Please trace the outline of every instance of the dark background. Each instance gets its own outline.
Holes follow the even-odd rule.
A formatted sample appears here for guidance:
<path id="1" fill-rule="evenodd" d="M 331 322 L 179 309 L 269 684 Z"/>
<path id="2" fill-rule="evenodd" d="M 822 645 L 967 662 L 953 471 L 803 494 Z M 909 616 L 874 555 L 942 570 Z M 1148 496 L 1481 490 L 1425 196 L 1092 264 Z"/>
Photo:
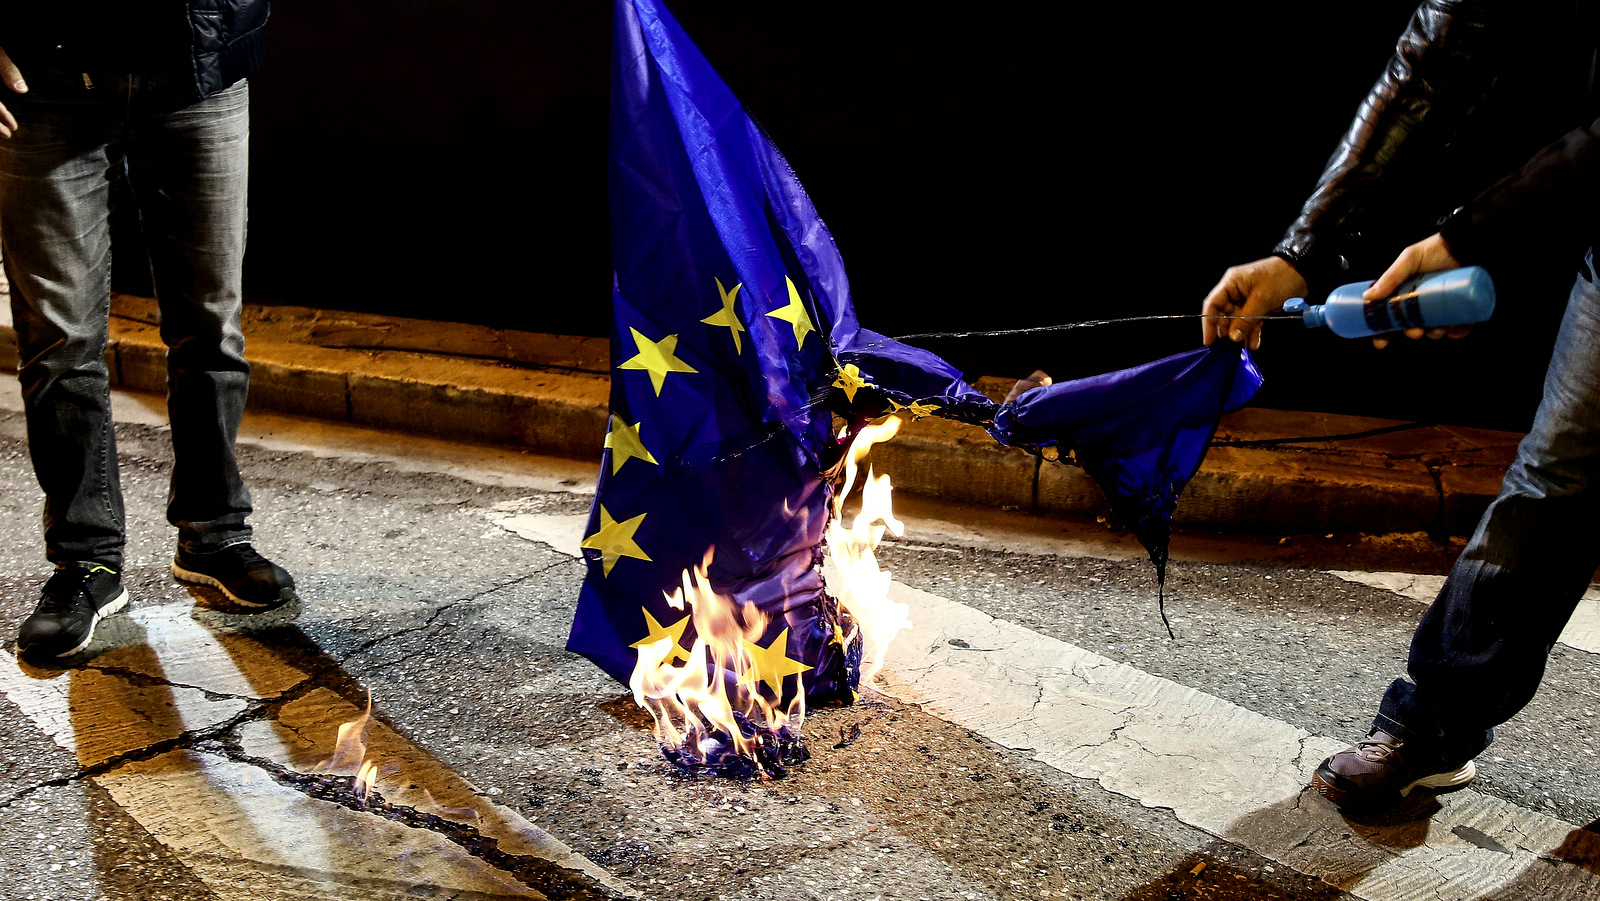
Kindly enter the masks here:
<path id="1" fill-rule="evenodd" d="M 1356 0 L 1334 4 L 1012 4 L 930 5 L 676 0 L 679 18 L 796 168 L 842 249 L 861 321 L 886 334 L 1031 326 L 1145 313 L 1193 313 L 1226 266 L 1265 256 L 1295 213 L 1408 19 L 1415 3 Z M 247 293 L 252 302 L 296 304 L 570 334 L 608 335 L 610 276 L 605 190 L 610 3 L 518 0 L 279 0 L 269 30 L 268 70 L 253 82 L 253 165 Z M 1384 351 L 1287 322 L 1270 326 L 1258 359 L 1267 378 L 1262 405 L 1524 429 L 1531 417 L 1563 292 L 1503 289 L 1497 321 L 1456 342 L 1411 343 Z M 971 375 L 1022 375 L 1040 365 L 1060 378 L 1127 366 L 1196 346 L 1198 321 L 1131 324 L 1024 337 L 927 341 Z"/>

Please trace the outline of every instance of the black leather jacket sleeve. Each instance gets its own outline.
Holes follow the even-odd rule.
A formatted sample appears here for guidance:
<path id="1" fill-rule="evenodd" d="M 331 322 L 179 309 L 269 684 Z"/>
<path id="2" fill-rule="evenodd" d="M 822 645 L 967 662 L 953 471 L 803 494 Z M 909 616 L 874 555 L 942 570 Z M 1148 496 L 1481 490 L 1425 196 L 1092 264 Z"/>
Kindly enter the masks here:
<path id="1" fill-rule="evenodd" d="M 1455 258 L 1465 264 L 1480 264 L 1493 271 L 1505 263 L 1541 255 L 1583 238 L 1592 242 L 1600 203 L 1600 120 L 1591 125 L 1571 131 L 1533 156 L 1520 170 L 1505 177 L 1454 213 L 1439 231 Z"/>
<path id="2" fill-rule="evenodd" d="M 1504 51 L 1526 25 L 1533 0 L 1427 0 L 1417 8 L 1384 71 L 1358 109 L 1355 118 L 1326 165 L 1317 186 L 1273 253 L 1292 263 L 1310 283 L 1332 285 L 1345 268 L 1340 246 L 1357 238 L 1360 210 L 1381 192 L 1395 189 L 1382 179 L 1405 156 L 1427 152 L 1456 128 L 1467 111 L 1488 91 Z"/>

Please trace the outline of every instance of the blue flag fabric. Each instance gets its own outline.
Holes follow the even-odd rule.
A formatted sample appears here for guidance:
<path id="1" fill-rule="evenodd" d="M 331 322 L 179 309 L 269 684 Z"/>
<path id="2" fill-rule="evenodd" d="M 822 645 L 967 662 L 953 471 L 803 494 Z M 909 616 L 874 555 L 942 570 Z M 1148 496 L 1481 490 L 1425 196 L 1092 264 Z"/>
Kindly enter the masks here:
<path id="1" fill-rule="evenodd" d="M 1162 561 L 1176 496 L 1198 466 L 1221 413 L 1247 403 L 1261 381 L 1252 361 L 1229 341 L 1118 373 L 1039 388 L 1002 407 L 965 383 L 957 369 L 935 355 L 860 327 L 855 317 L 843 263 L 831 236 L 787 162 L 659 0 L 616 0 L 609 183 L 614 268 L 611 416 L 596 498 L 583 544 L 588 566 L 568 646 L 626 683 L 642 644 L 670 635 L 686 651 L 695 639 L 689 614 L 665 600 L 687 570 L 707 561 L 712 588 L 769 616 L 756 682 L 781 686 L 785 700 L 802 688 L 811 701 L 851 700 L 859 677 L 860 641 L 847 647 L 848 615 L 826 593 L 819 566 L 832 489 L 824 474 L 841 452 L 833 417 L 858 425 L 891 410 L 944 416 L 984 426 L 1003 444 L 1068 447 L 1106 492 L 1114 511 Z"/>

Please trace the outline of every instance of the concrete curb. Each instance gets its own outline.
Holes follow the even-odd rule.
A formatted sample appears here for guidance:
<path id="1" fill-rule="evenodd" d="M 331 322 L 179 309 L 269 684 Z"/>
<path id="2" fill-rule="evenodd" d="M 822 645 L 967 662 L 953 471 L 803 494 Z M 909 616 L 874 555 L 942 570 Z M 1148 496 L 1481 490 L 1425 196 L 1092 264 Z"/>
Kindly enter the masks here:
<path id="1" fill-rule="evenodd" d="M 515 445 L 548 454 L 596 459 L 607 428 L 609 344 L 602 339 L 549 335 L 304 308 L 251 306 L 246 311 L 247 356 L 253 366 L 250 407 L 460 440 Z M 1175 518 L 1179 526 L 1270 534 L 1345 532 L 1414 532 L 1467 535 L 1494 496 L 1520 434 L 1315 413 L 1247 409 L 1225 418 L 1205 464 L 1185 491 Z M 1081 470 L 996 445 L 981 429 L 932 418 L 908 425 L 897 439 L 874 452 L 879 469 L 893 474 L 897 490 L 948 500 L 1050 514 L 1103 517 L 1109 512 L 1097 487 Z M 116 296 L 107 358 L 114 384 L 127 390 L 165 391 L 165 356 L 153 300 Z M 0 322 L 0 367 L 16 369 L 15 333 L 7 318 Z M 1003 393 L 1007 382 L 984 378 L 979 389 Z"/>

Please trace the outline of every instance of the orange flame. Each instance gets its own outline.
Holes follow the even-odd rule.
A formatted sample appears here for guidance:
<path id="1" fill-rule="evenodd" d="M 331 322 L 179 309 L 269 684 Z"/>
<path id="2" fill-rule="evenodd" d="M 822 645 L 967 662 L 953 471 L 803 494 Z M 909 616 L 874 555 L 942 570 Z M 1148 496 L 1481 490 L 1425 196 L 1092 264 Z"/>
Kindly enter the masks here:
<path id="1" fill-rule="evenodd" d="M 752 726 L 757 730 L 799 729 L 805 714 L 803 689 L 781 710 L 781 692 L 763 691 L 751 650 L 767 631 L 770 619 L 752 604 L 738 604 L 712 590 L 706 573 L 712 557 L 709 551 L 703 563 L 683 573 L 681 586 L 666 597 L 674 609 L 689 609 L 696 637 L 682 666 L 672 666 L 672 660 L 683 655 L 671 635 L 641 646 L 630 681 L 636 703 L 648 710 L 655 722 L 657 739 L 666 747 L 684 750 L 691 759 L 704 762 L 727 752 L 730 743 L 734 755 L 759 763 L 757 751 L 758 737 L 747 734 Z"/>
<path id="2" fill-rule="evenodd" d="M 847 645 L 859 634 L 866 645 L 860 684 L 868 685 L 881 668 L 889 644 L 900 631 L 910 627 L 910 608 L 887 597 L 893 573 L 880 569 L 874 551 L 886 530 L 899 537 L 904 534 L 904 524 L 893 516 L 892 487 L 888 476 L 875 476 L 870 466 L 862 488 L 861 505 L 848 530 L 843 524 L 843 503 L 857 479 L 860 463 L 875 445 L 895 437 L 901 424 L 901 418 L 893 416 L 862 428 L 852 443 L 845 459 L 844 483 L 833 501 L 833 514 L 826 531 L 826 543 L 838 574 L 829 589 L 854 620 L 854 629 L 846 638 Z"/>
<path id="3" fill-rule="evenodd" d="M 382 766 L 367 757 L 367 737 L 371 722 L 372 706 L 370 691 L 366 709 L 359 718 L 339 725 L 332 755 L 318 767 L 321 772 L 337 775 L 349 775 L 351 779 L 351 791 L 364 805 L 375 789 L 380 774 L 391 774 L 398 771 L 398 767 L 392 764 Z"/>
<path id="4" fill-rule="evenodd" d="M 757 773 L 768 775 L 761 752 L 763 736 L 797 736 L 806 714 L 804 683 L 781 710 L 785 675 L 762 672 L 756 655 L 760 654 L 770 670 L 776 644 L 758 645 L 769 627 L 769 618 L 753 605 L 739 604 L 711 589 L 707 573 L 712 558 L 709 551 L 703 563 L 683 572 L 681 586 L 665 597 L 672 608 L 689 611 L 696 636 L 687 656 L 672 634 L 638 647 L 637 662 L 630 679 L 635 701 L 652 715 L 657 739 L 670 759 L 684 767 L 734 756 L 750 762 Z M 842 524 L 843 502 L 857 481 L 860 464 L 873 445 L 893 438 L 902 423 L 898 417 L 892 417 L 861 429 L 843 459 L 843 487 L 836 495 L 825 538 L 837 570 L 829 591 L 846 610 L 851 630 L 843 642 L 847 647 L 860 635 L 866 650 L 861 680 L 867 684 L 881 668 L 889 642 L 909 624 L 909 607 L 887 599 L 892 574 L 879 570 L 874 551 L 886 530 L 901 536 L 904 525 L 893 516 L 890 480 L 869 470 L 863 484 L 861 508 L 848 529 Z"/>

